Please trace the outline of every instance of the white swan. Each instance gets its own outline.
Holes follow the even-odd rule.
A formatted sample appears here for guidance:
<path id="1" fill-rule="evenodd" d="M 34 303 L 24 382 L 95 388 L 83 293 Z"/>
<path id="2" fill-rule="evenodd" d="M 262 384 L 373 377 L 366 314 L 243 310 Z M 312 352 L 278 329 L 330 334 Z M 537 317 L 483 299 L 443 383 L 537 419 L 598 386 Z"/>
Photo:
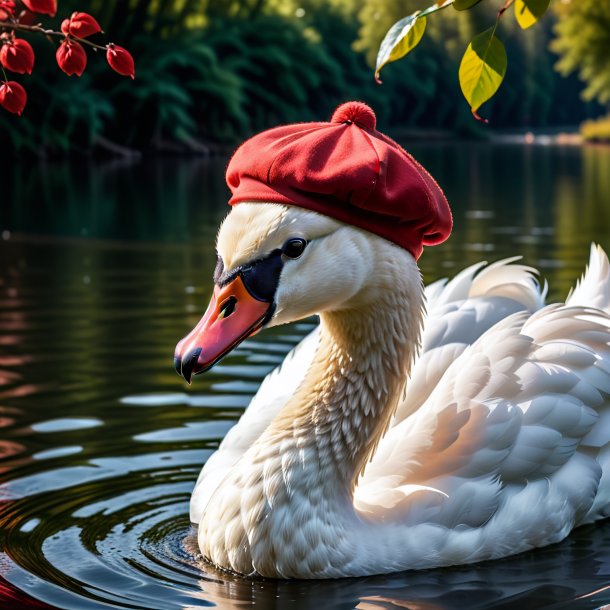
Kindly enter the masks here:
<path id="1" fill-rule="evenodd" d="M 436 282 L 424 293 L 417 264 L 409 252 L 376 235 L 301 208 L 256 202 L 236 205 L 223 223 L 218 238 L 219 265 L 214 300 L 199 326 L 177 346 L 177 367 L 186 377 L 207 367 L 262 325 L 277 325 L 320 313 L 320 326 L 290 353 L 281 367 L 269 375 L 243 416 L 204 466 L 191 500 L 191 520 L 198 524 L 198 540 L 203 556 L 219 567 L 240 573 L 285 578 L 333 578 L 453 565 L 502 557 L 563 540 L 574 527 L 605 517 L 610 511 L 610 283 L 608 259 L 600 247 L 592 247 L 588 270 L 564 305 L 544 306 L 544 296 L 529 268 L 508 261 L 466 269 L 449 283 Z M 251 274 L 264 295 L 252 305 L 244 299 L 243 280 L 252 283 Z M 261 276 L 274 278 L 270 285 L 261 286 Z"/>

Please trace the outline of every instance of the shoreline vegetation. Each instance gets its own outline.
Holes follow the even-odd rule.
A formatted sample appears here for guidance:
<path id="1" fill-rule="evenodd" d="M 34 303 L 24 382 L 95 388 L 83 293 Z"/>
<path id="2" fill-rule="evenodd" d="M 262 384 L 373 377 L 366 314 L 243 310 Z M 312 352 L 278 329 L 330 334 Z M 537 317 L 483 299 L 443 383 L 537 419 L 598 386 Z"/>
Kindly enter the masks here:
<path id="1" fill-rule="evenodd" d="M 499 27 L 511 62 L 500 91 L 482 110 L 491 123 L 487 127 L 475 121 L 459 95 L 458 65 L 472 33 L 496 16 L 495 4 L 483 1 L 470 11 L 446 10 L 440 19 L 429 20 L 426 36 L 415 51 L 401 61 L 384 68 L 383 84 L 377 84 L 372 73 L 377 49 L 389 26 L 406 12 L 420 6 L 421 0 L 393 3 L 386 0 L 242 0 L 223 3 L 200 0 L 187 0 L 177 3 L 148 0 L 91 0 L 89 8 L 109 35 L 127 45 L 137 61 L 137 76 L 133 83 L 107 71 L 101 62 L 93 62 L 82 78 L 61 76 L 44 39 L 28 38 L 36 53 L 36 71 L 22 79 L 29 92 L 28 108 L 19 119 L 0 111 L 0 148 L 4 157 L 36 157 L 44 159 L 87 156 L 124 157 L 147 155 L 188 155 L 213 156 L 230 153 L 238 143 L 256 133 L 277 124 L 328 119 L 335 107 L 347 100 L 361 100 L 375 108 L 380 129 L 398 140 L 493 139 L 503 133 L 545 133 L 558 125 L 575 124 L 600 116 L 605 108 L 593 100 L 586 102 L 580 98 L 585 85 L 572 73 L 564 78 L 554 69 L 559 58 L 548 49 L 557 38 L 558 16 L 552 12 L 544 17 L 537 28 L 523 32 L 513 19 L 503 19 Z M 62 0 L 65 12 L 77 7 L 81 0 Z"/>
<path id="2" fill-rule="evenodd" d="M 597 119 L 585 121 L 580 128 L 580 133 L 584 141 L 590 143 L 597 143 L 610 144 L 610 114 Z"/>
<path id="3" fill-rule="evenodd" d="M 579 130 L 578 125 L 573 127 L 544 130 L 504 130 L 486 133 L 484 136 L 465 138 L 450 130 L 417 128 L 396 129 L 390 134 L 396 141 L 408 150 L 410 143 L 437 145 L 446 142 L 450 143 L 464 141 L 500 144 L 558 146 L 575 146 L 610 143 L 610 133 L 604 137 L 596 136 L 585 137 Z M 129 160 L 137 160 L 145 157 L 170 158 L 229 158 L 239 144 L 200 141 L 189 143 L 180 142 L 175 140 L 157 141 L 154 148 L 143 150 L 122 146 L 101 137 L 95 140 L 89 148 L 78 155 L 79 158 L 113 158 Z"/>

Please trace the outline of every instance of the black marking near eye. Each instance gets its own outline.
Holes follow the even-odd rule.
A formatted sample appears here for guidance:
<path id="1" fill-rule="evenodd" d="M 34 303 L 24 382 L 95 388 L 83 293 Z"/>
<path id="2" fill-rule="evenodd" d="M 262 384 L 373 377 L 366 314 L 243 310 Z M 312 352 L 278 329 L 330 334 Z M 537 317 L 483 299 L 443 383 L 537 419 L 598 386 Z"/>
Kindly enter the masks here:
<path id="1" fill-rule="evenodd" d="M 258 300 L 272 303 L 284 262 L 283 256 L 290 259 L 299 258 L 309 242 L 302 238 L 291 238 L 285 242 L 282 247 L 272 251 L 264 258 L 253 260 L 230 271 L 225 271 L 222 260 L 219 256 L 214 276 L 214 281 L 220 287 L 225 286 L 239 275 L 251 296 Z M 231 302 L 226 310 L 222 310 L 222 317 L 228 317 L 233 313 L 235 304 Z"/>
<path id="2" fill-rule="evenodd" d="M 276 249 L 264 258 L 251 261 L 232 270 L 224 271 L 218 276 L 214 275 L 217 286 L 222 287 L 233 281 L 240 275 L 247 290 L 255 299 L 266 302 L 271 302 L 278 283 L 283 264 L 282 259 L 282 250 Z"/>
<path id="3" fill-rule="evenodd" d="M 277 249 L 269 254 L 266 258 L 252 263 L 246 267 L 242 268 L 240 272 L 245 286 L 251 295 L 258 300 L 271 302 L 276 291 L 283 265 L 281 257 L 282 251 Z"/>
<path id="4" fill-rule="evenodd" d="M 283 254 L 287 257 L 293 259 L 299 258 L 302 254 L 308 242 L 304 239 L 300 238 L 292 238 L 287 240 L 281 249 Z"/>

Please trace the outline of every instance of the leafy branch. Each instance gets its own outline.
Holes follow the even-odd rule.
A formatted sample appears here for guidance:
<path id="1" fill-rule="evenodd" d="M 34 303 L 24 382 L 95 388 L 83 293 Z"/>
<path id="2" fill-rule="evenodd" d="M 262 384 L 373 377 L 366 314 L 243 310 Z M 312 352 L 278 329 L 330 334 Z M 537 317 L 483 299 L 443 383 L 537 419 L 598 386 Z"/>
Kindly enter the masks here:
<path id="1" fill-rule="evenodd" d="M 498 23 L 510 7 L 514 5 L 514 14 L 517 22 L 522 29 L 527 29 L 536 23 L 547 11 L 550 0 L 504 0 L 498 11 L 495 23 L 491 27 L 474 37 L 468 46 L 461 60 L 458 74 L 461 89 L 474 117 L 478 120 L 488 122 L 479 116 L 478 108 L 496 94 L 504 78 L 507 67 L 507 55 L 503 44 L 496 34 Z M 399 20 L 389 29 L 380 46 L 377 57 L 375 71 L 375 79 L 380 83 L 380 71 L 384 66 L 405 56 L 419 44 L 425 32 L 427 16 L 452 6 L 457 11 L 469 10 L 484 0 L 441 0 L 424 10 L 416 12 Z"/>
<path id="2" fill-rule="evenodd" d="M 5 71 L 30 75 L 34 67 L 35 57 L 33 48 L 28 41 L 16 35 L 23 33 L 43 35 L 52 42 L 54 37 L 62 39 L 55 53 L 57 64 L 65 74 L 81 76 L 87 65 L 87 56 L 83 44 L 96 50 L 105 50 L 108 64 L 113 70 L 122 75 L 135 77 L 135 68 L 133 58 L 127 50 L 113 43 L 109 43 L 102 46 L 86 39 L 91 36 L 102 33 L 102 29 L 94 17 L 85 12 L 73 12 L 71 16 L 63 20 L 60 32 L 34 23 L 38 14 L 55 16 L 57 9 L 57 0 L 0 0 L 0 62 L 3 78 L 0 82 L 0 106 L 11 113 L 21 115 L 27 103 L 27 92 L 20 83 L 9 79 Z"/>

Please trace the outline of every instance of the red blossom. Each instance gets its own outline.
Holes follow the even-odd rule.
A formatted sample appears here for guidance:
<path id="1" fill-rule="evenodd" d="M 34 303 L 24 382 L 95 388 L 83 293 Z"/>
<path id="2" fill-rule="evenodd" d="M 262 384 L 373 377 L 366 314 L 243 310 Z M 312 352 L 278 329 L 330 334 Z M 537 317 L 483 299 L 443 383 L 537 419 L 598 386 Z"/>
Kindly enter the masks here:
<path id="1" fill-rule="evenodd" d="M 5 81 L 0 86 L 0 105 L 9 112 L 19 115 L 21 115 L 25 107 L 27 100 L 27 95 L 25 90 L 19 83 L 12 81 Z"/>
<path id="2" fill-rule="evenodd" d="M 22 0 L 23 4 L 31 11 L 36 13 L 40 13 L 47 14 L 51 16 L 55 16 L 57 9 L 57 0 Z"/>
<path id="3" fill-rule="evenodd" d="M 82 12 L 74 12 L 70 18 L 63 21 L 61 27 L 62 32 L 66 35 L 71 35 L 80 38 L 85 38 L 102 31 L 100 26 L 96 20 L 89 14 Z"/>
<path id="4" fill-rule="evenodd" d="M 121 75 L 130 76 L 133 80 L 135 77 L 135 67 L 133 58 L 127 50 L 117 45 L 110 43 L 107 47 L 107 55 L 106 53 L 107 60 L 111 68 Z"/>
<path id="5" fill-rule="evenodd" d="M 85 69 L 87 64 L 87 56 L 83 47 L 77 42 L 66 38 L 59 47 L 56 53 L 57 62 L 61 70 L 70 76 L 75 74 L 80 77 Z"/>
<path id="6" fill-rule="evenodd" d="M 13 72 L 24 74 L 24 73 L 31 74 L 34 64 L 34 53 L 30 44 L 26 41 L 22 39 L 17 38 L 11 41 L 9 40 L 4 40 L 0 50 L 0 64 L 5 68 Z"/>
<path id="7" fill-rule="evenodd" d="M 0 21 L 5 21 L 9 19 L 14 15 L 15 7 L 15 2 L 12 0 L 0 0 Z"/>
<path id="8" fill-rule="evenodd" d="M 51 30 L 46 30 L 38 23 L 39 13 L 55 16 L 57 9 L 57 0 L 0 0 L 0 48 L 0 69 L 23 74 L 31 74 L 35 61 L 34 52 L 31 45 L 25 40 L 15 37 L 16 30 L 23 29 L 52 36 L 64 34 L 64 38 L 56 52 L 56 58 L 59 68 L 69 76 L 76 75 L 80 77 L 86 68 L 88 59 L 84 48 L 77 40 L 97 48 L 104 48 L 99 45 L 91 43 L 83 39 L 103 31 L 94 17 L 84 12 L 75 12 L 61 23 L 61 33 Z M 12 81 L 0 80 L 0 106 L 12 113 L 21 115 L 27 103 L 27 93 L 19 83 Z M 106 58 L 111 68 L 120 74 L 135 78 L 135 67 L 133 58 L 127 50 L 111 43 L 106 46 Z M 36 27 L 23 27 L 36 25 Z"/>

